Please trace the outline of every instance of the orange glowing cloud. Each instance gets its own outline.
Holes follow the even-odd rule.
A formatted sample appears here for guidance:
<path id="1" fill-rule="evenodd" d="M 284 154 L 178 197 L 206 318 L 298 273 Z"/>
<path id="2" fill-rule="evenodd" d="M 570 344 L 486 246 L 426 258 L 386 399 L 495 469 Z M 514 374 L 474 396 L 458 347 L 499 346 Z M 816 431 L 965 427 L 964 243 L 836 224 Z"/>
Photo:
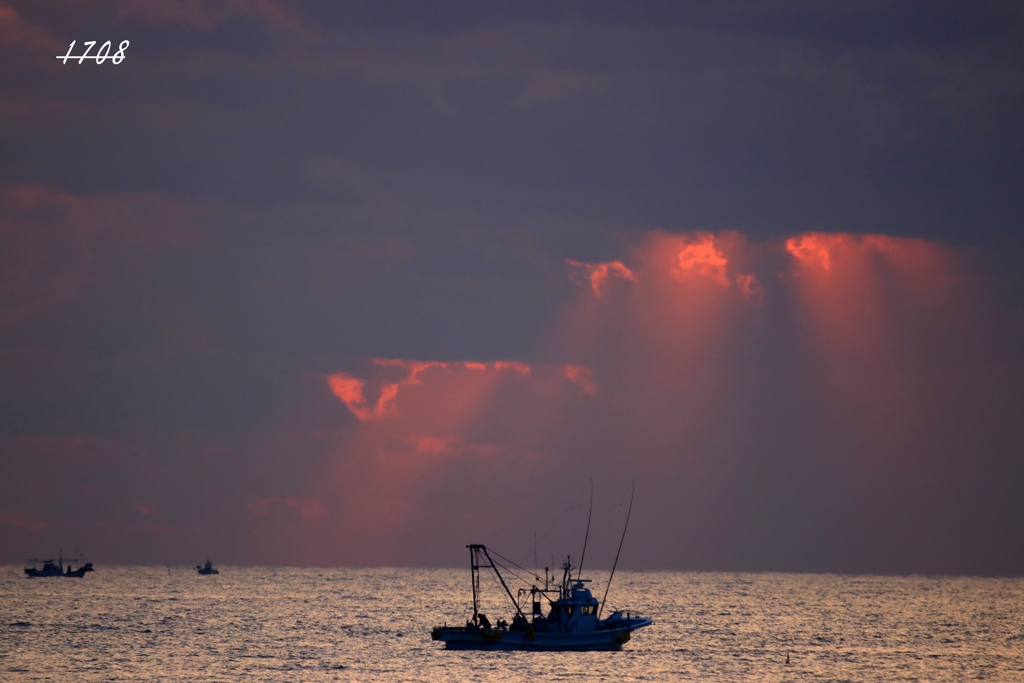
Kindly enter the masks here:
<path id="1" fill-rule="evenodd" d="M 564 376 L 569 380 L 577 384 L 581 387 L 585 394 L 591 395 L 596 394 L 598 390 L 598 386 L 595 380 L 593 370 L 585 366 L 568 364 L 564 367 Z"/>
<path id="2" fill-rule="evenodd" d="M 968 318 L 959 301 L 955 255 L 950 247 L 926 240 L 840 233 L 811 233 L 788 238 L 786 248 L 793 260 L 793 284 L 801 302 L 800 311 L 804 328 L 803 339 L 812 353 L 808 359 L 815 367 L 814 375 L 831 397 L 829 405 L 849 411 L 862 417 L 911 412 L 927 402 L 927 396 L 910 397 L 910 390 L 926 381 L 920 373 L 918 353 L 907 350 L 927 348 L 940 339 L 955 334 L 956 321 Z"/>
<path id="3" fill-rule="evenodd" d="M 529 364 L 512 361 L 498 361 L 490 363 L 484 363 L 468 361 L 455 362 L 433 361 L 416 361 L 401 359 L 390 359 L 376 358 L 371 361 L 377 367 L 397 367 L 405 371 L 405 375 L 399 381 L 381 384 L 377 401 L 372 406 L 365 396 L 366 382 L 342 371 L 325 377 L 331 390 L 360 421 L 378 420 L 393 413 L 395 402 L 401 386 L 415 386 L 421 383 L 421 374 L 430 369 L 450 370 L 459 369 L 481 372 L 491 370 L 498 372 L 510 371 L 522 375 L 528 375 L 532 372 Z"/>
<path id="4" fill-rule="evenodd" d="M 845 264 L 849 267 L 855 267 L 866 258 L 874 258 L 891 264 L 898 270 L 948 270 L 948 250 L 935 243 L 920 239 L 900 238 L 874 234 L 824 233 L 807 233 L 787 239 L 785 248 L 797 261 L 801 268 L 831 271 L 834 266 Z"/>
<path id="5" fill-rule="evenodd" d="M 398 384 L 388 384 L 381 387 L 377 402 L 371 407 L 364 394 L 365 382 L 346 373 L 340 372 L 327 377 L 327 381 L 332 391 L 360 421 L 380 419 L 387 413 L 398 392 Z M 415 382 L 415 374 L 410 381 Z"/>
<path id="6" fill-rule="evenodd" d="M 831 251 L 845 242 L 857 239 L 852 235 L 811 233 L 789 238 L 786 243 L 787 250 L 805 266 L 815 266 L 827 271 L 831 269 Z"/>
<path id="7" fill-rule="evenodd" d="M 415 361 L 400 359 L 395 359 L 373 358 L 372 363 L 379 367 L 397 367 L 407 370 L 407 375 L 403 381 L 405 384 L 419 384 L 419 373 L 432 368 L 445 368 L 449 367 L 449 363 L 438 361 Z"/>
<path id="8" fill-rule="evenodd" d="M 696 275 L 710 279 L 724 285 L 729 285 L 729 279 L 726 273 L 728 260 L 716 246 L 715 241 L 715 236 L 708 233 L 697 233 L 696 238 L 682 246 L 678 253 L 678 268 L 675 272 L 677 277 Z"/>
<path id="9" fill-rule="evenodd" d="M 629 281 L 637 281 L 634 273 L 620 261 L 615 261 L 596 263 L 581 262 L 566 258 L 566 263 L 575 269 L 574 272 L 582 272 L 589 282 L 594 294 L 600 297 L 610 277 L 615 277 Z"/>
<path id="10" fill-rule="evenodd" d="M 796 262 L 794 275 L 816 278 L 819 287 L 856 286 L 863 290 L 873 281 L 880 287 L 879 277 L 894 277 L 905 286 L 921 291 L 940 289 L 949 290 L 955 283 L 952 253 L 948 247 L 921 239 L 899 238 L 874 234 L 858 235 L 846 233 L 808 233 L 787 239 L 786 248 Z"/>
<path id="11" fill-rule="evenodd" d="M 510 361 L 498 361 L 494 363 L 494 368 L 499 371 L 506 370 L 511 370 L 519 374 L 526 375 L 531 374 L 531 367 L 527 364 Z"/>
<path id="12" fill-rule="evenodd" d="M 26 530 L 32 533 L 40 533 L 46 530 L 51 526 L 49 522 L 27 516 L 18 512 L 6 510 L 0 510 L 0 526 Z"/>
<path id="13" fill-rule="evenodd" d="M 445 437 L 427 436 L 412 436 L 407 438 L 406 442 L 412 445 L 417 454 L 448 456 L 470 454 L 482 456 L 492 456 L 501 451 L 500 447 L 492 444 L 471 443 L 454 436 Z"/>
<path id="14" fill-rule="evenodd" d="M 364 549 L 349 562 L 392 563 L 389 553 L 400 552 L 402 535 L 412 533 L 429 523 L 422 510 L 422 497 L 431 495 L 434 486 L 446 486 L 451 477 L 469 477 L 483 481 L 519 476 L 533 471 L 552 456 L 536 447 L 541 435 L 555 427 L 563 402 L 590 401 L 597 388 L 592 369 L 582 365 L 529 364 L 517 361 L 425 361 L 402 359 L 372 359 L 366 372 L 357 377 L 343 372 L 326 376 L 334 394 L 356 415 L 373 415 L 337 431 L 338 443 L 309 495 L 325 502 L 333 529 L 344 546 Z M 373 386 L 397 388 L 380 411 L 374 407 Z M 477 495 L 475 489 L 447 493 L 459 500 Z M 259 500 L 249 508 L 252 514 L 261 514 L 270 503 Z"/>
<path id="15" fill-rule="evenodd" d="M 685 237 L 675 256 L 672 271 L 674 277 L 680 281 L 702 279 L 727 288 L 734 287 L 744 298 L 760 303 L 763 299 L 763 290 L 755 275 L 735 272 L 726 253 L 727 248 L 738 249 L 743 247 L 743 241 L 737 232 L 725 232 L 718 235 L 703 232 L 699 232 L 690 237 Z"/>
<path id="16" fill-rule="evenodd" d="M 651 373 L 643 382 L 656 392 L 674 393 L 679 386 L 713 385 L 714 364 L 721 361 L 721 339 L 752 304 L 761 305 L 765 296 L 755 273 L 760 249 L 737 232 L 674 234 L 658 231 L 648 234 L 628 252 L 628 262 L 634 264 L 635 282 L 627 297 L 617 297 L 607 305 L 593 306 L 582 301 L 564 317 L 556 334 L 570 351 L 574 366 L 580 362 L 592 367 L 604 361 L 612 348 L 621 365 L 601 369 L 602 388 L 621 385 L 618 375 L 628 370 L 632 378 Z M 565 376 L 584 388 L 584 393 L 597 394 L 593 378 L 571 369 Z M 652 411 L 640 399 L 631 402 L 627 410 Z"/>
<path id="17" fill-rule="evenodd" d="M 432 541 L 516 534 L 524 529 L 522 510 L 535 512 L 562 498 L 552 494 L 567 471 L 605 474 L 643 466 L 669 501 L 680 483 L 727 470 L 720 460 L 802 449 L 799 462 L 826 451 L 844 477 L 868 460 L 907 462 L 901 451 L 937 422 L 926 410 L 945 351 L 931 341 L 955 334 L 963 317 L 949 293 L 958 255 L 938 243 L 881 236 L 813 233 L 759 243 L 727 230 L 720 233 L 649 233 L 618 260 L 602 264 L 568 263 L 594 293 L 572 297 L 544 354 L 569 362 L 545 363 L 371 359 L 364 370 L 325 376 L 333 393 L 356 417 L 327 435 L 326 460 L 306 496 L 324 503 L 324 524 L 317 526 L 294 519 L 295 531 L 322 545 L 322 531 L 329 528 L 333 547 L 353 549 L 337 563 L 384 564 L 399 562 L 416 546 L 427 558 Z M 724 489 L 709 492 L 702 504 L 724 517 L 743 502 Z M 766 293 L 760 284 L 779 271 L 797 274 L 771 281 Z M 774 446 L 762 448 L 747 436 L 762 433 Z M 271 503 L 256 501 L 250 512 L 260 515 Z"/>
<path id="18" fill-rule="evenodd" d="M 452 450 L 446 439 L 427 436 L 421 436 L 410 439 L 415 445 L 417 453 L 450 453 Z"/>

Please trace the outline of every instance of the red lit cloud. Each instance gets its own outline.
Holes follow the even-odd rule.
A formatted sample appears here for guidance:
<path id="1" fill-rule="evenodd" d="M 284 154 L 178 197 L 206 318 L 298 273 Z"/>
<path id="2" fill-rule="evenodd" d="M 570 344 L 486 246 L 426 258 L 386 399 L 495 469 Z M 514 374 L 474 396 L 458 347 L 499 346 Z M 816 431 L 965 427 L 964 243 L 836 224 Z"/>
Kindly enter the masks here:
<path id="1" fill-rule="evenodd" d="M 834 423 L 844 425 L 851 443 L 884 435 L 892 443 L 922 443 L 931 439 L 927 416 L 943 410 L 942 403 L 951 399 L 945 385 L 965 361 L 942 349 L 962 345 L 975 325 L 982 324 L 965 300 L 973 288 L 963 278 L 955 249 L 934 242 L 885 236 L 811 233 L 787 239 L 785 248 L 792 258 L 793 287 L 800 304 L 807 367 L 814 369 L 807 382 L 827 398 L 820 407 Z M 924 455 L 919 448 L 906 448 L 897 456 L 893 445 L 877 445 L 866 450 L 864 460 L 889 469 L 913 471 L 921 467 Z"/>
<path id="2" fill-rule="evenodd" d="M 566 378 L 578 384 L 586 394 L 595 394 L 598 390 L 598 386 L 595 380 L 593 370 L 584 366 L 570 364 L 565 366 L 564 370 L 564 374 Z"/>
<path id="3" fill-rule="evenodd" d="M 594 263 L 581 262 L 566 258 L 566 262 L 577 272 L 582 272 L 592 289 L 595 295 L 600 296 L 609 278 L 614 277 L 629 281 L 636 281 L 634 273 L 621 262 L 617 261 Z"/>
<path id="4" fill-rule="evenodd" d="M 21 19 L 13 8 L 0 6 L 0 45 L 15 45 L 22 46 L 38 51 L 51 51 L 67 45 L 58 40 L 49 32 L 45 29 L 28 25 Z"/>
<path id="5" fill-rule="evenodd" d="M 953 337 L 969 317 L 953 292 L 964 293 L 953 249 L 935 243 L 870 235 L 810 234 L 758 244 L 735 232 L 676 234 L 648 233 L 621 261 L 569 264 L 602 297 L 611 278 L 631 282 L 614 298 L 578 297 L 564 316 L 550 351 L 572 362 L 542 363 L 373 359 L 364 372 L 328 374 L 328 387 L 359 421 L 344 429 L 309 495 L 325 502 L 325 516 L 339 546 L 353 549 L 344 562 L 399 563 L 406 552 L 437 558 L 433 545 L 452 546 L 469 538 L 518 537 L 519 509 L 552 515 L 568 482 L 604 473 L 606 488 L 634 476 L 643 477 L 650 518 L 640 523 L 638 561 L 657 565 L 660 551 L 671 565 L 712 553 L 718 566 L 743 565 L 744 550 L 714 539 L 743 537 L 745 523 L 761 516 L 765 493 L 751 493 L 761 479 L 788 486 L 763 467 L 774 467 L 817 487 L 837 487 L 834 501 L 816 503 L 815 514 L 863 515 L 853 491 L 864 490 L 885 510 L 904 505 L 897 486 L 919 468 L 923 444 L 944 448 L 925 427 L 946 409 L 933 377 L 942 348 L 923 360 L 912 352 L 933 336 Z M 667 550 L 655 540 L 680 529 L 680 542 Z M 835 556 L 854 556 L 820 538 Z M 705 519 L 707 537 L 687 519 Z M 775 516 L 812 534 L 801 520 Z M 735 468 L 758 473 L 746 484 Z M 760 360 L 770 342 L 773 364 Z M 789 302 L 796 303 L 796 318 L 787 318 Z M 857 533 L 837 522 L 839 535 Z M 488 510 L 481 519 L 468 510 Z"/>
<path id="6" fill-rule="evenodd" d="M 637 503 L 622 560 L 627 568 L 1024 572 L 1024 506 L 1024 371 L 1024 281 L 1021 277 L 1018 128 L 1024 68 L 1012 3 L 921 3 L 912 21 L 889 21 L 893 3 L 757 3 L 757 26 L 740 27 L 724 3 L 664 3 L 655 22 L 643 7 L 585 17 L 522 4 L 511 13 L 443 11 L 430 3 L 404 4 L 399 22 L 385 3 L 300 3 L 279 0 L 0 0 L 5 173 L 0 188 L 0 509 L 0 551 L 10 562 L 77 543 L 99 563 L 194 562 L 211 550 L 217 563 L 449 565 L 473 541 L 531 549 L 594 477 L 598 506 L 637 479 Z M 54 59 L 92 39 L 132 42 L 120 67 Z M 921 40 L 920 26 L 963 28 Z M 938 238 L 919 240 L 861 233 L 867 230 Z M 147 528 L 180 536 L 147 541 Z"/>
<path id="7" fill-rule="evenodd" d="M 660 232 L 648 233 L 631 251 L 629 261 L 633 267 L 627 267 L 620 261 L 589 263 L 567 260 L 575 272 L 585 275 L 594 293 L 601 297 L 612 277 L 633 282 L 631 298 L 635 307 L 645 306 L 694 308 L 718 299 L 722 294 L 736 295 L 750 303 L 761 303 L 765 292 L 751 267 L 758 259 L 760 247 L 751 244 L 737 232 L 727 231 L 716 234 L 701 232 L 679 235 Z"/>
<path id="8" fill-rule="evenodd" d="M 389 384 L 380 388 L 378 399 L 372 407 L 368 403 L 364 395 L 365 382 L 342 372 L 327 377 L 328 384 L 333 392 L 359 420 L 364 421 L 381 418 L 385 415 L 398 392 L 398 384 Z"/>
<path id="9" fill-rule="evenodd" d="M 694 275 L 707 278 L 727 286 L 729 281 L 725 271 L 729 262 L 716 246 L 714 236 L 706 233 L 698 233 L 692 241 L 686 241 L 681 247 L 678 254 L 678 268 L 675 272 L 677 277 L 682 278 Z"/>
<path id="10" fill-rule="evenodd" d="M 817 233 L 813 233 L 789 238 L 786 242 L 786 249 L 803 264 L 816 266 L 826 270 L 831 270 L 831 250 L 850 236 L 842 235 L 828 235 Z"/>
<path id="11" fill-rule="evenodd" d="M 635 477 L 639 494 L 626 557 L 631 566 L 676 568 L 877 571 L 918 570 L 910 560 L 879 564 L 870 558 L 898 558 L 905 548 L 939 549 L 935 566 L 953 572 L 960 566 L 940 553 L 947 529 L 969 547 L 974 534 L 955 531 L 962 498 L 981 508 L 1004 476 L 1021 431 L 1013 426 L 1024 378 L 1011 336 L 1002 327 L 971 259 L 960 249 L 931 241 L 844 233 L 811 233 L 758 242 L 736 232 L 675 234 L 654 232 L 642 235 L 615 260 L 599 263 L 569 262 L 570 275 L 585 283 L 569 297 L 546 340 L 529 360 L 433 360 L 374 358 L 315 376 L 315 426 L 303 415 L 270 446 L 211 446 L 205 439 L 192 455 L 204 467 L 237 467 L 241 453 L 258 468 L 273 458 L 247 453 L 312 453 L 294 479 L 234 490 L 222 511 L 239 517 L 255 539 L 267 539 L 267 556 L 310 565 L 453 565 L 467 542 L 488 542 L 532 559 L 533 531 L 538 530 L 538 554 L 576 552 L 577 531 L 559 516 L 584 502 L 589 479 L 595 479 L 596 505 L 621 503 Z M 90 437 L 30 436 L 7 440 L 19 463 L 60 459 L 84 470 L 104 467 L 115 481 L 148 460 L 132 446 Z M 129 532 L 175 534 L 185 547 L 195 546 L 195 525 L 165 523 L 176 502 L 161 495 L 161 481 L 175 473 L 151 471 L 120 505 L 134 519 L 108 529 L 115 539 Z M 10 535 L 48 534 L 58 543 L 48 510 L 18 501 L 0 516 Z M 609 566 L 617 539 L 600 538 L 622 519 L 595 509 L 594 567 Z M 17 218 L 19 200 L 33 212 L 35 194 L 7 195 L 6 211 Z M 102 501 L 104 490 L 81 494 Z M 208 471 L 197 467 L 185 480 Z"/>
<path id="12" fill-rule="evenodd" d="M 760 301 L 763 295 L 763 291 L 754 274 L 734 272 L 727 257 L 723 251 L 732 248 L 743 248 L 745 242 L 736 232 L 728 232 L 717 235 L 706 233 L 697 233 L 690 237 L 684 237 L 678 252 L 678 263 L 674 265 L 673 274 L 679 279 L 701 278 L 724 287 L 734 287 L 746 298 Z"/>
<path id="13" fill-rule="evenodd" d="M 676 449 L 667 461 L 662 447 L 630 445 L 612 454 L 605 449 L 618 430 L 678 444 L 711 420 L 730 387 L 720 379 L 729 361 L 720 346 L 736 316 L 757 306 L 762 294 L 756 275 L 746 268 L 758 250 L 736 233 L 684 235 L 651 234 L 629 254 L 633 269 L 618 261 L 599 263 L 567 262 L 600 298 L 613 278 L 632 283 L 625 297 L 594 308 L 594 297 L 583 297 L 581 310 L 570 313 L 559 352 L 574 361 L 560 364 L 541 363 L 373 359 L 364 373 L 338 372 L 325 377 L 332 393 L 359 421 L 340 436 L 335 455 L 310 494 L 328 502 L 340 545 L 362 549 L 353 563 L 393 563 L 411 537 L 431 538 L 430 520 L 437 519 L 431 500 L 454 500 L 466 510 L 481 505 L 484 492 L 494 497 L 486 505 L 498 509 L 558 499 L 558 472 L 571 465 L 592 472 L 599 461 L 612 468 L 622 457 L 632 461 L 626 471 L 654 463 L 672 473 L 694 459 L 688 448 Z M 525 499 L 518 501 L 500 481 L 537 480 Z M 583 415 L 607 410 L 609 418 L 591 426 L 568 423 L 570 415 Z M 616 328 L 613 357 L 602 356 L 610 338 L 595 330 Z M 464 519 L 449 531 L 473 535 L 477 520 Z M 511 519 L 504 513 L 486 518 L 495 524 L 507 524 Z M 613 390 L 603 390 L 605 373 Z M 594 434 L 580 440 L 580 432 Z"/>
<path id="14" fill-rule="evenodd" d="M 375 366 L 384 368 L 395 367 L 404 371 L 404 376 L 397 381 L 379 385 L 377 399 L 371 406 L 364 394 L 366 382 L 347 373 L 341 372 L 327 376 L 327 382 L 333 392 L 359 420 L 364 421 L 382 418 L 392 410 L 400 387 L 417 385 L 421 383 L 420 374 L 429 369 L 463 369 L 478 372 L 496 372 L 511 371 L 518 374 L 529 375 L 531 371 L 529 364 L 507 361 L 499 361 L 491 363 L 467 362 L 414 361 L 399 359 L 377 359 L 371 360 Z"/>
<path id="15" fill-rule="evenodd" d="M 34 518 L 14 511 L 4 510 L 0 510 L 0 526 L 30 531 L 31 533 L 38 534 L 50 528 L 51 524 L 43 520 Z"/>
<path id="16" fill-rule="evenodd" d="M 421 512 L 422 499 L 438 486 L 445 488 L 453 468 L 476 473 L 486 481 L 518 471 L 518 479 L 542 464 L 550 457 L 537 450 L 536 440 L 551 428 L 561 406 L 584 399 L 598 391 L 594 371 L 581 365 L 528 364 L 515 361 L 423 361 L 400 359 L 372 359 L 363 377 L 337 372 L 326 377 L 332 392 L 360 422 L 340 435 L 335 455 L 319 478 L 313 493 L 333 511 L 327 516 L 338 534 L 338 542 L 360 550 L 348 561 L 359 563 L 396 562 L 400 537 L 430 522 Z M 385 402 L 366 400 L 364 391 L 388 396 Z M 446 494 L 472 501 L 474 492 L 463 490 Z"/>
<path id="17" fill-rule="evenodd" d="M 941 309 L 957 288 L 954 264 L 956 258 L 952 249 L 933 242 L 876 235 L 862 235 L 809 233 L 787 239 L 786 249 L 793 259 L 796 292 L 803 302 L 804 319 L 821 342 L 827 344 L 832 352 L 876 349 L 899 328 L 898 313 L 893 307 L 903 302 L 923 311 Z"/>

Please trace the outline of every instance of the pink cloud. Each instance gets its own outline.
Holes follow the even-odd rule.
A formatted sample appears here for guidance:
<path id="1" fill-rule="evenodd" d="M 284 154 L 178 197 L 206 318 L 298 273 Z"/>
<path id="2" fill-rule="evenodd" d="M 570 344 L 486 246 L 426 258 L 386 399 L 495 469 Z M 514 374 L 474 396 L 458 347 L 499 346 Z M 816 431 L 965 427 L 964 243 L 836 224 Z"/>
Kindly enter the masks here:
<path id="1" fill-rule="evenodd" d="M 593 395 L 597 393 L 598 389 L 593 370 L 585 366 L 579 365 L 567 364 L 564 368 L 564 376 L 569 380 L 578 384 L 583 390 L 585 394 Z"/>
<path id="2" fill-rule="evenodd" d="M 427 436 L 421 436 L 412 438 L 416 445 L 416 451 L 420 453 L 451 453 L 452 449 L 446 439 Z"/>
<path id="3" fill-rule="evenodd" d="M 4 510 L 0 510 L 0 526 L 26 530 L 34 534 L 38 534 L 50 528 L 51 524 L 43 520 L 31 517 L 14 511 Z"/>
<path id="4" fill-rule="evenodd" d="M 407 438 L 408 442 L 414 445 L 416 453 L 424 455 L 455 456 L 470 454 L 486 457 L 495 455 L 501 451 L 501 447 L 491 444 L 471 443 L 454 436 L 443 437 L 429 436 L 415 436 Z"/>
<path id="5" fill-rule="evenodd" d="M 677 258 L 678 260 L 676 273 L 677 277 L 684 277 L 694 275 L 708 278 L 722 284 L 728 284 L 728 278 L 726 274 L 728 260 L 716 246 L 714 235 L 707 233 L 697 233 L 694 237 L 685 241 L 679 250 Z"/>
<path id="6" fill-rule="evenodd" d="M 428 522 L 417 515 L 421 497 L 435 485 L 442 486 L 454 470 L 477 471 L 484 482 L 499 472 L 519 470 L 518 478 L 532 471 L 548 458 L 534 446 L 538 435 L 555 427 L 560 403 L 582 400 L 597 388 L 590 369 L 582 365 L 529 364 L 518 361 L 419 361 L 403 359 L 374 359 L 364 376 L 356 378 L 366 386 L 396 385 L 398 389 L 386 413 L 379 419 L 361 421 L 345 429 L 329 465 L 318 478 L 310 494 L 324 501 L 331 510 L 328 516 L 342 546 L 353 548 L 352 562 L 393 563 L 390 553 L 396 551 L 395 539 Z"/>
<path id="7" fill-rule="evenodd" d="M 68 45 L 58 40 L 47 30 L 26 24 L 13 8 L 0 6 L 0 45 L 12 45 L 23 46 L 34 50 L 52 52 Z M 45 64 L 53 63 L 52 58 L 57 52 L 52 55 L 46 55 L 51 58 Z"/>
<path id="8" fill-rule="evenodd" d="M 566 258 L 566 263 L 578 271 L 582 271 L 596 296 L 600 297 L 609 279 L 613 277 L 628 281 L 636 281 L 636 275 L 620 261 L 615 261 L 596 263 L 581 262 Z"/>
<path id="9" fill-rule="evenodd" d="M 759 303 L 763 303 L 764 297 L 764 289 L 753 274 L 739 274 L 735 276 L 734 282 L 737 288 L 746 299 Z"/>
<path id="10" fill-rule="evenodd" d="M 382 418 L 388 413 L 398 392 L 398 384 L 388 384 L 381 387 L 376 403 L 371 406 L 364 395 L 365 382 L 344 372 L 340 372 L 326 377 L 332 391 L 360 421 L 364 421 Z"/>
<path id="11" fill-rule="evenodd" d="M 334 373 L 326 376 L 327 382 L 332 391 L 360 421 L 378 420 L 394 413 L 396 400 L 401 387 L 418 386 L 421 382 L 421 373 L 432 370 L 468 370 L 476 372 L 498 372 L 511 371 L 518 374 L 530 375 L 531 369 L 528 364 L 512 361 L 498 361 L 491 363 L 483 363 L 470 361 L 450 362 L 376 358 L 371 360 L 374 366 L 385 368 L 399 368 L 405 371 L 403 376 L 396 382 L 379 383 L 379 394 L 376 402 L 371 405 L 365 394 L 366 382 L 345 372 Z"/>

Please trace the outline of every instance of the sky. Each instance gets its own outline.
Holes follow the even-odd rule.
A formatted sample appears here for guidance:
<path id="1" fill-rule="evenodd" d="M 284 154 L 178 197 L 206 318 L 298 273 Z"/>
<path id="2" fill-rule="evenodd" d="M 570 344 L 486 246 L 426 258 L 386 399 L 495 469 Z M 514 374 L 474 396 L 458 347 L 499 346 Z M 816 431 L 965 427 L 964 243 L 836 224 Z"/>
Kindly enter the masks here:
<path id="1" fill-rule="evenodd" d="M 620 566 L 628 569 L 992 575 L 1024 575 L 1024 6 L 1021 2 L 740 0 L 733 2 L 278 2 L 274 0 L 0 0 L 0 564 L 80 549 L 94 563 L 308 566 L 465 566 L 468 543 L 485 543 L 525 566 L 545 566 L 581 552 L 594 489 L 587 565 L 610 568 L 635 490 Z M 91 40 L 126 46 L 118 63 L 74 60 Z"/>

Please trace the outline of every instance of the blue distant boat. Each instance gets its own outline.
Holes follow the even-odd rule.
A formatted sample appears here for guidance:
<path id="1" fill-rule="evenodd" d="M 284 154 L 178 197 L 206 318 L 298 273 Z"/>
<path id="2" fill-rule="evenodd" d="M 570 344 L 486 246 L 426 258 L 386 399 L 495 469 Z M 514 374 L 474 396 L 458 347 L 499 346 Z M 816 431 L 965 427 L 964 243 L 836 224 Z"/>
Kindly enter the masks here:
<path id="1" fill-rule="evenodd" d="M 212 562 L 208 559 L 204 565 L 197 565 L 196 567 L 198 575 L 215 575 L 219 574 L 219 571 L 213 567 Z"/>
<path id="2" fill-rule="evenodd" d="M 94 571 L 92 563 L 86 563 L 73 570 L 70 558 L 65 568 L 62 552 L 56 564 L 52 559 L 42 560 L 26 560 L 26 565 L 32 564 L 23 569 L 28 578 L 51 578 L 55 577 L 82 578 L 88 572 Z M 42 568 L 37 568 L 38 564 L 42 564 Z M 79 564 L 77 557 L 74 563 Z"/>
<path id="3" fill-rule="evenodd" d="M 432 629 L 431 639 L 444 642 L 447 649 L 482 650 L 530 650 L 569 651 L 620 650 L 623 644 L 630 640 L 632 632 L 652 624 L 650 618 L 617 611 L 605 618 L 601 618 L 601 605 L 586 586 L 591 581 L 572 575 L 573 567 L 568 559 L 563 565 L 563 576 L 556 588 L 551 586 L 545 569 L 544 589 L 536 585 L 518 591 L 518 599 L 513 595 L 486 547 L 482 545 L 469 545 L 471 556 L 471 577 L 473 592 L 473 615 L 464 627 L 446 625 Z M 492 571 L 515 609 L 511 624 L 502 619 L 492 625 L 486 615 L 479 612 L 480 568 Z M 542 610 L 542 598 L 549 602 L 549 610 L 546 616 Z M 530 599 L 525 605 L 530 612 L 529 618 L 524 613 L 523 608 L 526 595 Z"/>

